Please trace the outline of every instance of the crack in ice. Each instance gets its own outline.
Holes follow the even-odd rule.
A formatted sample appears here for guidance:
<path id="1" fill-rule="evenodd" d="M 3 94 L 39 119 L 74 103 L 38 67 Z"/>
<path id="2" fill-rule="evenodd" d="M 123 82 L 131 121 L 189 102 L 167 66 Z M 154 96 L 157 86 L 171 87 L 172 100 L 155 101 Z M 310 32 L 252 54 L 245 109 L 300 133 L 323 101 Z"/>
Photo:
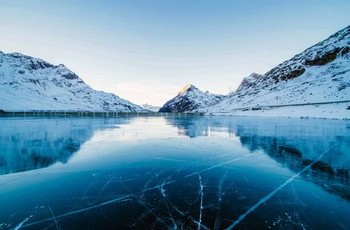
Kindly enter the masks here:
<path id="1" fill-rule="evenodd" d="M 210 228 L 206 226 L 202 223 L 200 223 L 191 216 L 187 215 L 186 213 L 182 211 L 169 200 L 168 201 L 169 203 L 174 210 L 181 215 L 191 220 L 194 224 L 199 225 L 201 225 L 202 228 L 208 230 L 210 230 Z"/>
<path id="2" fill-rule="evenodd" d="M 89 183 L 89 184 L 84 191 L 81 197 L 81 200 L 84 200 L 88 197 L 86 195 L 95 182 L 95 180 Z"/>
<path id="3" fill-rule="evenodd" d="M 220 207 L 219 209 L 222 200 L 222 196 L 225 194 L 222 192 L 223 183 L 224 185 L 225 178 L 227 174 L 227 169 L 225 173 L 223 176 L 222 176 L 219 182 L 218 189 L 218 200 L 217 205 L 218 209 L 217 210 L 216 217 L 214 225 L 214 230 L 219 229 L 221 224 L 219 219 L 219 215 Z"/>
<path id="4" fill-rule="evenodd" d="M 296 214 L 297 219 L 299 223 L 303 230 L 307 230 L 306 229 L 303 223 L 300 221 L 299 216 L 300 215 Z"/>
<path id="5" fill-rule="evenodd" d="M 48 206 L 48 208 L 52 216 L 57 230 L 59 229 L 58 226 L 57 221 L 54 214 L 53 213 L 53 212 L 50 206 Z"/>
<path id="6" fill-rule="evenodd" d="M 107 187 L 112 181 L 112 180 L 116 178 L 116 175 L 114 175 L 110 177 L 100 190 L 100 192 L 99 192 L 97 197 L 99 198 L 104 191 Z"/>
<path id="7" fill-rule="evenodd" d="M 164 185 L 166 182 L 170 177 L 170 176 L 165 180 L 164 181 L 160 188 L 161 193 L 163 197 L 163 199 L 165 203 L 167 210 L 171 220 L 173 223 L 174 229 L 178 229 L 178 227 L 175 220 L 174 219 L 172 214 L 169 208 L 166 195 L 165 192 Z"/>
<path id="8" fill-rule="evenodd" d="M 224 162 L 212 166 L 196 172 L 186 175 L 185 177 L 189 177 L 199 174 L 203 172 L 208 171 L 214 168 L 220 167 L 220 166 L 228 164 L 233 162 L 238 161 L 245 158 L 255 155 L 257 154 L 246 154 L 246 155 Z"/>
<path id="9" fill-rule="evenodd" d="M 251 213 L 255 211 L 255 209 L 265 203 L 270 199 L 278 192 L 286 186 L 293 181 L 303 173 L 308 170 L 324 156 L 325 154 L 338 145 L 338 143 L 332 146 L 322 153 L 320 155 L 318 158 L 308 165 L 303 169 L 297 173 L 295 174 L 282 184 L 270 193 L 261 199 L 244 213 L 240 215 L 238 219 L 231 224 L 226 230 L 230 230 L 234 228 L 242 221 Z"/>
<path id="10" fill-rule="evenodd" d="M 85 208 L 79 209 L 61 214 L 60 215 L 56 215 L 56 220 L 61 218 L 80 213 L 95 209 L 99 207 L 105 206 L 114 203 L 118 203 L 122 202 L 127 201 L 136 194 L 141 194 L 147 191 L 158 189 L 159 189 L 161 185 L 156 185 L 156 186 L 145 189 L 137 193 L 129 194 L 113 199 L 94 205 L 90 206 Z M 29 220 L 29 218 L 23 223 L 22 223 L 20 227 L 28 227 L 39 224 L 44 222 L 51 221 L 54 219 L 51 217 L 49 218 L 48 218 L 37 221 L 23 225 L 23 224 Z M 165 185 L 166 185 L 174 183 L 176 181 L 170 181 L 164 184 Z"/>
<path id="11" fill-rule="evenodd" d="M 154 213 L 142 199 L 144 192 L 141 192 L 141 194 L 140 198 L 128 188 L 121 182 L 120 183 L 126 190 L 130 192 L 130 194 L 140 202 L 144 207 L 162 223 L 169 229 L 169 226 L 155 213 Z M 144 190 L 147 189 L 147 188 L 150 183 L 152 179 L 152 177 L 146 184 L 144 187 Z M 165 181 L 162 185 L 158 186 L 160 189 L 163 185 L 164 186 Z"/>
<path id="12" fill-rule="evenodd" d="M 32 215 L 26 218 L 21 222 L 17 225 L 15 227 L 13 230 L 18 230 L 22 227 L 26 227 L 24 225 L 30 218 L 31 216 L 32 218 Z"/>
<path id="13" fill-rule="evenodd" d="M 196 229 L 200 230 L 202 221 L 202 217 L 203 203 L 203 187 L 201 175 L 199 173 L 198 177 L 199 175 L 199 179 L 200 191 L 199 189 L 200 197 L 200 206 L 199 215 L 198 228 Z"/>

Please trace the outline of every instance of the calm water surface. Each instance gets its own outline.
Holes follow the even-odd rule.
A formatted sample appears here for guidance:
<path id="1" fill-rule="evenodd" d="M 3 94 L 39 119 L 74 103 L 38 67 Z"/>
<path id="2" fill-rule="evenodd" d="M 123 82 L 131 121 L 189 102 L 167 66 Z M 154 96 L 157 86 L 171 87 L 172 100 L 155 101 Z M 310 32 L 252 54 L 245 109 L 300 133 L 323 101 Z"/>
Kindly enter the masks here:
<path id="1" fill-rule="evenodd" d="M 350 229 L 350 121 L 252 118 L 212 117 L 195 116 L 187 117 L 169 116 L 164 117 L 78 118 L 0 118 L 0 229 L 226 229 Z"/>

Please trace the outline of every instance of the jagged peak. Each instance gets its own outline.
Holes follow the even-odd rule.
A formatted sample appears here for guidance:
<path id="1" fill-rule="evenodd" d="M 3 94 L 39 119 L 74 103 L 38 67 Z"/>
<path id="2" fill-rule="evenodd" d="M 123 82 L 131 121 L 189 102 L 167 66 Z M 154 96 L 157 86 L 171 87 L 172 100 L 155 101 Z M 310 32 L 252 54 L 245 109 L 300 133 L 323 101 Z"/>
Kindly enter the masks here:
<path id="1" fill-rule="evenodd" d="M 13 52 L 7 53 L 0 51 L 0 54 L 7 56 L 9 56 L 15 58 L 20 58 L 22 59 L 31 61 L 35 63 L 43 63 L 43 67 L 46 68 L 51 68 L 49 67 L 55 68 L 68 69 L 64 64 L 60 64 L 56 65 L 50 63 L 40 58 L 35 57 L 23 54 L 19 52 Z"/>
<path id="2" fill-rule="evenodd" d="M 23 54 L 19 52 L 12 52 L 10 53 L 5 53 L 5 55 L 6 55 L 17 58 L 23 58 L 33 60 L 44 62 L 47 62 L 42 59 L 38 58 Z"/>
<path id="3" fill-rule="evenodd" d="M 200 90 L 198 88 L 191 84 L 189 84 L 185 86 L 178 92 L 178 95 L 182 95 L 188 92 L 196 90 Z"/>
<path id="4" fill-rule="evenodd" d="M 245 79 L 249 80 L 250 79 L 257 79 L 263 76 L 263 74 L 261 74 L 253 72 L 254 73 L 252 73 L 248 76 L 243 79 Z"/>
<path id="5" fill-rule="evenodd" d="M 349 35 L 350 35 L 350 25 L 338 31 L 330 36 L 324 40 L 316 44 L 316 45 L 321 44 L 326 41 L 335 39 L 336 40 L 341 40 L 346 39 L 346 36 Z"/>
<path id="6" fill-rule="evenodd" d="M 64 64 L 60 64 L 56 67 L 65 68 L 63 69 L 68 69 Z"/>
<path id="7" fill-rule="evenodd" d="M 187 112 L 192 111 L 210 106 L 217 103 L 223 96 L 221 95 L 212 94 L 208 92 L 204 92 L 199 89 L 192 84 L 188 84 L 173 98 L 168 101 L 160 108 L 159 112 Z"/>
<path id="8" fill-rule="evenodd" d="M 30 70 L 49 69 L 50 69 L 60 75 L 64 78 L 68 80 L 72 80 L 76 79 L 80 81 L 80 82 L 84 82 L 79 78 L 79 76 L 62 64 L 56 65 L 54 65 L 42 59 L 22 54 L 22 53 L 17 52 L 14 52 L 10 53 L 1 53 L 11 59 L 16 59 L 20 60 L 20 62 L 21 66 Z"/>
<path id="9" fill-rule="evenodd" d="M 4 53 L 2 52 L 0 53 L 6 57 L 20 60 L 22 63 L 20 64 L 28 66 L 33 69 L 55 68 L 58 67 L 42 59 L 26 55 L 23 54 L 18 52 Z"/>
<path id="10" fill-rule="evenodd" d="M 11 53 L 6 53 L 7 55 L 15 57 L 27 57 L 30 58 L 28 57 L 33 58 L 27 55 L 21 54 L 23 53 L 15 52 L 9 52 Z"/>
<path id="11" fill-rule="evenodd" d="M 255 84 L 257 80 L 264 76 L 264 75 L 253 72 L 254 73 L 252 73 L 248 76 L 243 78 L 242 82 L 241 83 L 237 89 L 237 91 L 239 91 L 250 87 L 254 84 Z"/>

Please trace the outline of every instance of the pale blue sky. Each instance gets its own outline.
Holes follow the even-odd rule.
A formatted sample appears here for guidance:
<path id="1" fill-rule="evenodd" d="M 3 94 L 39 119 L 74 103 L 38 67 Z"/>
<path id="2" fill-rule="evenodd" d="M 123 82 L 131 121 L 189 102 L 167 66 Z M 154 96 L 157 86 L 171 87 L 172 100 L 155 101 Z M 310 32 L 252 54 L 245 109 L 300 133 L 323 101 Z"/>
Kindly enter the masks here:
<path id="1" fill-rule="evenodd" d="M 148 103 L 156 105 L 160 105 L 175 95 L 186 84 L 192 83 L 201 89 L 217 93 L 227 94 L 230 87 L 236 88 L 244 77 L 253 72 L 264 73 L 278 64 L 350 24 L 350 0 L 292 0 L 262 0 L 258 1 L 240 0 L 127 0 L 120 1 L 54 0 L 0 0 L 0 50 L 6 52 L 18 52 L 41 58 L 54 64 L 62 63 L 75 72 L 87 83 L 96 89 L 114 93 L 138 104 Z"/>

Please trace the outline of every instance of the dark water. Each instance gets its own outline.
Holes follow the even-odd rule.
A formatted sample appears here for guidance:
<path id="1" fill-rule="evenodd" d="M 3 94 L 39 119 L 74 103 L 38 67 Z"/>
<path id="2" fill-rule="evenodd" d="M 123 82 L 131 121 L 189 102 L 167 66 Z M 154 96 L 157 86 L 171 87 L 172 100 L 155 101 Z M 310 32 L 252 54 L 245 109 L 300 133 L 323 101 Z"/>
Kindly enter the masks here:
<path id="1" fill-rule="evenodd" d="M 135 117 L 110 119 L 68 118 L 0 118 L 0 229 L 226 229 L 350 229 L 350 121 L 216 117 L 170 117 Z"/>

